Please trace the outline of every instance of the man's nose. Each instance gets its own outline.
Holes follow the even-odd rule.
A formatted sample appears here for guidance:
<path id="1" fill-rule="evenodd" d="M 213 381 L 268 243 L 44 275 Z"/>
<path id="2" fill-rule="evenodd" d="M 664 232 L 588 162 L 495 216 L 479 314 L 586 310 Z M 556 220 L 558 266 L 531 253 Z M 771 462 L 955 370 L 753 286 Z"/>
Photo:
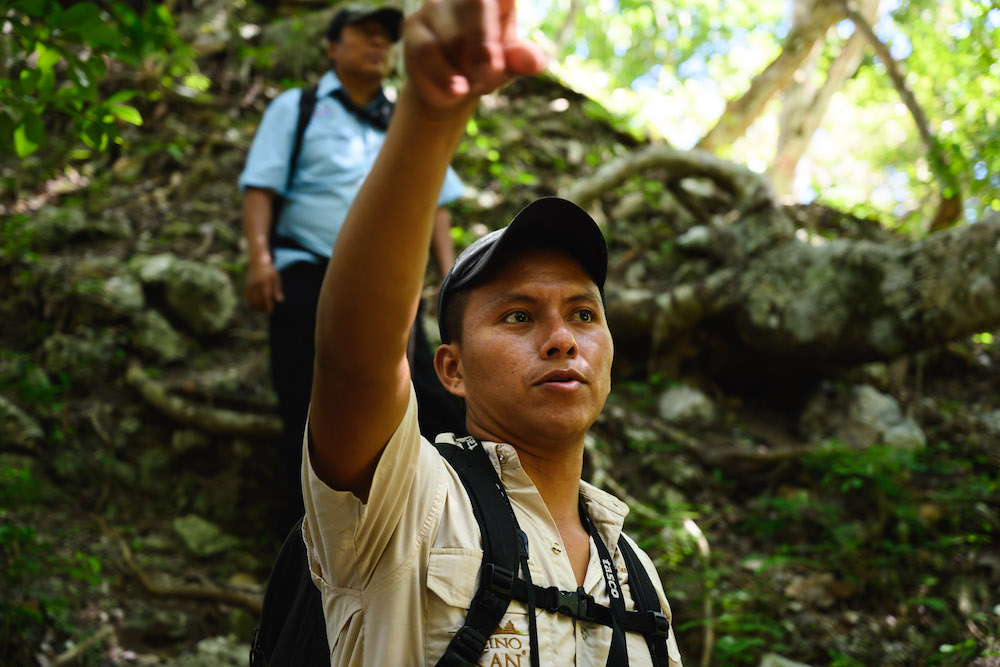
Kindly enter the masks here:
<path id="1" fill-rule="evenodd" d="M 548 329 L 546 339 L 542 347 L 543 355 L 547 358 L 572 357 L 577 354 L 577 345 L 572 331 L 568 323 L 560 317 L 552 323 Z"/>

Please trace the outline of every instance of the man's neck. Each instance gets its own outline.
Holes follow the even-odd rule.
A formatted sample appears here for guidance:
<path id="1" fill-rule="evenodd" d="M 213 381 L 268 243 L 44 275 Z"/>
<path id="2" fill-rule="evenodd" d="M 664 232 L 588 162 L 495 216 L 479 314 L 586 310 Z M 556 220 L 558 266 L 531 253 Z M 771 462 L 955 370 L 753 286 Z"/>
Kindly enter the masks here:
<path id="1" fill-rule="evenodd" d="M 578 512 L 583 449 L 582 441 L 578 446 L 559 452 L 553 457 L 551 451 L 546 451 L 540 456 L 528 448 L 517 447 L 519 460 L 522 467 L 537 489 L 553 518 L 560 527 L 581 525 Z"/>
<path id="2" fill-rule="evenodd" d="M 381 90 L 382 80 L 368 76 L 364 77 L 352 76 L 348 73 L 334 71 L 341 84 L 341 86 L 353 103 L 360 107 L 366 106 L 374 100 Z"/>
<path id="3" fill-rule="evenodd" d="M 582 472 L 582 458 L 583 446 L 582 439 L 578 446 L 562 451 L 554 459 L 549 456 L 536 457 L 528 450 L 518 449 L 518 456 L 522 467 L 535 486 L 555 523 L 578 585 L 584 584 L 590 554 L 590 538 L 579 514 L 580 481 Z"/>

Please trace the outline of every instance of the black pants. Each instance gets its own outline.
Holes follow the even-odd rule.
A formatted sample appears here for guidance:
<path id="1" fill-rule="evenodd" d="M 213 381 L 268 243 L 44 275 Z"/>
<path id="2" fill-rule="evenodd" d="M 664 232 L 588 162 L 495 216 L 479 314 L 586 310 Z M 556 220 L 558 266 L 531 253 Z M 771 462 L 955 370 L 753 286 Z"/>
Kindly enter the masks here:
<path id="1" fill-rule="evenodd" d="M 317 302 L 327 263 L 297 262 L 281 271 L 283 302 L 277 303 L 269 323 L 271 371 L 283 425 L 278 475 L 281 492 L 275 527 L 278 535 L 284 535 L 303 513 L 300 483 L 301 450 L 312 385 Z M 415 345 L 410 346 L 413 352 L 409 361 L 418 405 L 418 416 L 421 433 L 431 441 L 440 432 L 465 433 L 465 413 L 462 401 L 447 392 L 439 381 L 433 367 L 433 357 L 419 311 L 415 326 Z"/>

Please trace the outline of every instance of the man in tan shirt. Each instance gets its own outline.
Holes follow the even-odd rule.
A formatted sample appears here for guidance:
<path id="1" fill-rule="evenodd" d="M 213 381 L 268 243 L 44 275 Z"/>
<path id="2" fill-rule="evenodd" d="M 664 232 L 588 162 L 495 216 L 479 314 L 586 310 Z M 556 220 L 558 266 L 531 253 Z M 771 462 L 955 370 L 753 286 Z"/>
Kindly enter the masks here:
<path id="1" fill-rule="evenodd" d="M 481 536 L 467 493 L 452 467 L 419 434 L 405 351 L 427 258 L 437 192 L 457 144 L 480 97 L 515 76 L 537 74 L 545 65 L 540 49 L 516 36 L 513 2 L 440 0 L 429 3 L 407 19 L 405 34 L 406 80 L 382 152 L 347 216 L 326 275 L 317 312 L 316 362 L 302 476 L 306 513 L 303 532 L 313 579 L 322 595 L 332 665 L 386 666 L 436 664 L 464 620 L 476 587 L 483 555 Z M 535 584 L 572 591 L 581 587 L 602 606 L 620 596 L 629 610 L 635 607 L 618 541 L 627 506 L 581 480 L 584 439 L 609 394 L 613 343 L 606 321 L 602 294 L 607 252 L 599 231 L 587 214 L 565 200 L 543 199 L 528 206 L 507 229 L 476 244 L 461 255 L 442 289 L 439 316 L 445 342 L 436 353 L 435 365 L 444 386 L 466 400 L 468 432 L 484 446 L 529 544 L 528 569 Z M 538 665 L 653 664 L 643 636 L 626 633 L 627 659 L 610 660 L 612 628 L 545 611 L 536 611 Z M 478 665 L 531 666 L 527 607 L 514 601 L 487 642 Z M 654 582 L 661 609 L 669 620 L 670 609 L 649 558 L 639 551 L 641 563 Z M 586 524 L 587 519 L 615 562 L 602 564 Z M 666 642 L 670 665 L 681 664 L 671 627 Z"/>

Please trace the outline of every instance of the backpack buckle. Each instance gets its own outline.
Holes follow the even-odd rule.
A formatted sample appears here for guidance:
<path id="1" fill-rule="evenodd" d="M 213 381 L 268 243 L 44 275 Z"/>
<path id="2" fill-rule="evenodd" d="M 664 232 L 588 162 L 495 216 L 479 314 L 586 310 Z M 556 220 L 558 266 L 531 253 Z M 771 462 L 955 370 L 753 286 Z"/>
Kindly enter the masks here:
<path id="1" fill-rule="evenodd" d="M 487 638 L 470 626 L 465 625 L 456 632 L 449 645 L 442 659 L 443 664 L 459 667 L 471 667 L 476 665 L 486 645 Z"/>
<path id="2" fill-rule="evenodd" d="M 658 611 L 652 611 L 648 613 L 652 616 L 653 633 L 656 637 L 664 639 L 668 637 L 670 622 L 666 615 Z"/>
<path id="3" fill-rule="evenodd" d="M 594 620 L 593 612 L 594 598 L 586 593 L 582 587 L 578 587 L 574 592 L 558 590 L 557 594 L 556 607 L 556 612 L 568 615 L 579 620 L 590 622 Z"/>
<path id="4" fill-rule="evenodd" d="M 512 571 L 492 563 L 485 563 L 482 567 L 482 586 L 507 598 L 511 598 L 515 577 Z"/>

